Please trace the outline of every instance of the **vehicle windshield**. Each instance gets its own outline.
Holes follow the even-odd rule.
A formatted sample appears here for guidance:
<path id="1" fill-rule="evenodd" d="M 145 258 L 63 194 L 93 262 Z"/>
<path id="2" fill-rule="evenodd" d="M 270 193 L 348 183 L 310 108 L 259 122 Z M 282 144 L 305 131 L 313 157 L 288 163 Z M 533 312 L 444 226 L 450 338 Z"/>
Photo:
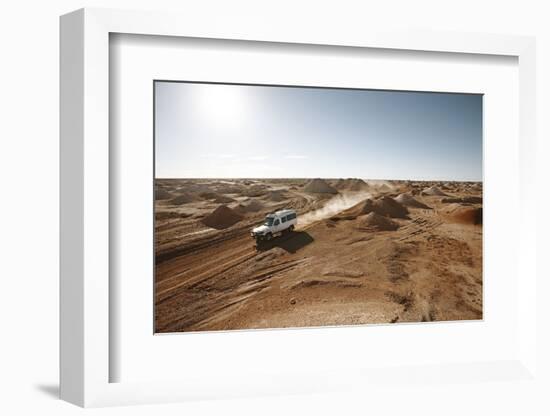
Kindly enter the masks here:
<path id="1" fill-rule="evenodd" d="M 274 218 L 272 217 L 266 217 L 264 224 L 264 225 L 268 226 L 272 226 L 273 222 L 274 222 Z"/>

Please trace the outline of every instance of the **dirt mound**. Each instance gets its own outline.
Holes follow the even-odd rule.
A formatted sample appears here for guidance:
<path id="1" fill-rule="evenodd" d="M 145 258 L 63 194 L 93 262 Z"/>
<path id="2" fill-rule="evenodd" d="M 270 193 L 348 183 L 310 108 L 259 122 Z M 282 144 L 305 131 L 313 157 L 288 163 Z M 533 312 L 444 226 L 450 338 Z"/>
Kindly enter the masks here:
<path id="1" fill-rule="evenodd" d="M 229 227 L 242 220 L 243 218 L 242 216 L 235 212 L 230 208 L 224 205 L 220 205 L 219 207 L 214 210 L 211 214 L 205 217 L 201 220 L 203 224 L 209 227 L 217 229 L 224 229 Z"/>
<path id="2" fill-rule="evenodd" d="M 388 192 L 392 191 L 392 188 L 386 184 L 381 184 L 383 185 L 378 186 L 377 190 L 380 192 Z"/>
<path id="3" fill-rule="evenodd" d="M 181 205 L 196 201 L 195 200 L 192 195 L 191 195 L 187 193 L 183 193 L 178 196 L 170 200 L 171 205 Z"/>
<path id="4" fill-rule="evenodd" d="M 221 194 L 238 194 L 242 193 L 245 188 L 242 186 L 234 184 L 221 184 L 217 186 L 216 187 L 215 191 Z"/>
<path id="5" fill-rule="evenodd" d="M 267 191 L 265 187 L 261 185 L 253 185 L 243 191 L 243 195 L 245 196 L 252 197 L 257 197 L 265 195 Z"/>
<path id="6" fill-rule="evenodd" d="M 482 199 L 481 197 L 473 196 L 468 196 L 464 197 L 460 197 L 454 198 L 456 197 L 447 198 L 443 198 L 441 201 L 444 203 L 463 203 L 480 204 L 482 203 Z"/>
<path id="7" fill-rule="evenodd" d="M 482 225 L 482 207 L 477 207 L 454 204 L 450 207 L 444 211 L 446 216 L 453 221 L 459 223 L 465 224 Z"/>
<path id="8" fill-rule="evenodd" d="M 283 201 L 287 199 L 284 194 L 283 191 L 278 190 L 276 191 L 272 191 L 267 194 L 266 198 L 271 201 L 278 202 L 279 202 Z"/>
<path id="9" fill-rule="evenodd" d="M 331 181 L 330 183 L 333 187 L 337 189 L 341 189 L 345 186 L 346 180 L 341 178 L 335 181 Z"/>
<path id="10" fill-rule="evenodd" d="M 396 201 L 401 204 L 408 207 L 416 208 L 431 209 L 430 207 L 423 203 L 419 201 L 410 194 L 406 193 L 402 193 L 395 198 Z"/>
<path id="11" fill-rule="evenodd" d="M 242 203 L 238 205 L 233 209 L 236 213 L 244 215 L 244 214 L 252 212 L 257 212 L 263 209 L 264 207 L 260 202 L 256 201 L 252 201 L 247 203 Z"/>
<path id="12" fill-rule="evenodd" d="M 347 188 L 350 191 L 365 191 L 370 189 L 370 185 L 361 179 L 353 179 L 349 184 Z"/>
<path id="13" fill-rule="evenodd" d="M 370 190 L 370 186 L 366 182 L 361 179 L 355 178 L 349 178 L 347 179 L 339 179 L 334 185 L 335 188 L 339 190 L 345 190 L 354 192 Z"/>
<path id="14" fill-rule="evenodd" d="M 376 213 L 377 212 L 372 212 L 362 217 L 358 220 L 358 224 L 360 228 L 365 228 L 369 230 L 384 231 L 394 231 L 398 229 L 399 225 L 395 222 L 388 218 Z"/>
<path id="15" fill-rule="evenodd" d="M 384 196 L 374 200 L 369 198 L 336 215 L 337 216 L 332 217 L 333 220 L 349 220 L 374 212 L 384 217 L 399 218 L 408 218 L 408 209 L 404 206 L 389 196 Z"/>
<path id="16" fill-rule="evenodd" d="M 155 200 L 166 200 L 172 198 L 172 194 L 166 190 L 161 188 L 157 188 L 155 191 Z"/>
<path id="17" fill-rule="evenodd" d="M 435 196 L 448 196 L 447 194 L 442 191 L 442 190 L 435 186 L 433 186 L 423 190 L 421 193 L 422 195 Z"/>
<path id="18" fill-rule="evenodd" d="M 304 191 L 312 193 L 321 193 L 336 194 L 339 192 L 327 183 L 327 182 L 322 179 L 317 178 L 312 180 L 304 187 Z"/>

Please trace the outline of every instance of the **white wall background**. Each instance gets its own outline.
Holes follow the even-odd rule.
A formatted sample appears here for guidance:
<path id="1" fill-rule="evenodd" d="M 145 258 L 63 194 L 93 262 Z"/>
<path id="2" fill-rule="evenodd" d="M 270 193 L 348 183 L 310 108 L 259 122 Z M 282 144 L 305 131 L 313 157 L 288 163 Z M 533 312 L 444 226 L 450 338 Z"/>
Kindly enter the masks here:
<path id="1" fill-rule="evenodd" d="M 276 2 L 243 1 L 96 0 L 80 1 L 58 0 L 12 0 L 3 2 L 0 12 L 0 177 L 2 182 L 0 204 L 0 313 L 0 413 L 8 415 L 27 414 L 74 414 L 83 410 L 57 400 L 58 366 L 58 63 L 58 16 L 83 6 L 167 10 L 175 10 L 195 14 L 206 21 L 211 12 L 228 17 L 235 13 L 266 14 L 283 25 L 286 20 L 301 22 L 305 31 L 311 26 L 353 25 L 359 28 L 374 22 L 387 22 L 388 26 L 429 28 L 447 30 L 536 35 L 538 44 L 539 177 L 548 176 L 549 155 L 550 75 L 550 16 L 546 1 L 464 0 L 460 2 L 436 0 L 358 1 L 302 1 L 280 0 Z M 99 414 L 227 414 L 404 414 L 548 414 L 550 405 L 541 406 L 543 393 L 532 389 L 527 385 L 518 387 L 501 383 L 482 394 L 474 385 L 448 385 L 406 390 L 389 388 L 386 394 L 373 397 L 366 392 L 361 396 L 342 393 L 320 396 L 271 398 L 93 410 Z M 544 206 L 550 204 L 548 186 L 541 181 L 537 185 L 541 192 L 537 208 L 541 219 L 539 236 L 549 233 Z M 544 281 L 538 287 L 540 315 L 550 319 L 550 308 L 544 300 L 550 285 Z M 548 322 L 539 322 L 543 350 L 550 351 Z M 549 375 L 547 353 L 538 357 Z M 540 261 L 541 275 L 550 277 L 549 268 Z M 547 253 L 548 244 L 540 236 L 541 254 Z"/>

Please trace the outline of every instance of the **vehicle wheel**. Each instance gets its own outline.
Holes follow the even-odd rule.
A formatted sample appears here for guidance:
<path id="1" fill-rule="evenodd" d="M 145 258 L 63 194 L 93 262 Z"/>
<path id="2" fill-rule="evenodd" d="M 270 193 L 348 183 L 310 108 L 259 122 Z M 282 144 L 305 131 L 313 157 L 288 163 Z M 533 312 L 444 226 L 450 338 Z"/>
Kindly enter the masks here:
<path id="1" fill-rule="evenodd" d="M 270 240 L 271 240 L 273 236 L 272 237 L 272 233 L 267 233 L 265 237 L 265 239 L 269 241 Z"/>
<path id="2" fill-rule="evenodd" d="M 294 225 L 291 225 L 288 230 L 289 232 L 293 232 L 294 230 Z"/>

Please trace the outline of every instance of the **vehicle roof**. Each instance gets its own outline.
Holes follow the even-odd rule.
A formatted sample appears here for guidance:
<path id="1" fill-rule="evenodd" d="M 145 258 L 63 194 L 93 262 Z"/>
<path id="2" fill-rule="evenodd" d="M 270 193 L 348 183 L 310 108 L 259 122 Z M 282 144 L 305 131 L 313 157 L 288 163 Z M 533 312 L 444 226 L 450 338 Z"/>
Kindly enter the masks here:
<path id="1" fill-rule="evenodd" d="M 278 215 L 286 215 L 291 213 L 295 213 L 295 210 L 291 209 L 284 209 L 282 210 L 277 211 L 273 214 Z"/>

